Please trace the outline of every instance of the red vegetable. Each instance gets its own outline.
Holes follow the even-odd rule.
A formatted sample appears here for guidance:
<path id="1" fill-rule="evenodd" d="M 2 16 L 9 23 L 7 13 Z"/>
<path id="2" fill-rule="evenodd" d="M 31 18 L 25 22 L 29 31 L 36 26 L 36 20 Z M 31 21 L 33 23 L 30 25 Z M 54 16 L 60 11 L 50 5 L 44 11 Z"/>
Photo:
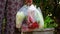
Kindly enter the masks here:
<path id="1" fill-rule="evenodd" d="M 39 26 L 37 22 L 33 22 L 35 23 L 31 23 L 33 24 L 28 27 L 31 29 L 39 28 Z"/>

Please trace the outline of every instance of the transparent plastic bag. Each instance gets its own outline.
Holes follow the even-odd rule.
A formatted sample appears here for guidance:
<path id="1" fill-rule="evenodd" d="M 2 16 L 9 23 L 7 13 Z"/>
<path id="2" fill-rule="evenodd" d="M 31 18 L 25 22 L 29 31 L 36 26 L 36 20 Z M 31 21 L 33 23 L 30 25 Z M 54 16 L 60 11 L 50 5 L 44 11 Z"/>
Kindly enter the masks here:
<path id="1" fill-rule="evenodd" d="M 20 8 L 16 15 L 16 28 L 21 28 L 22 24 L 23 19 L 24 21 L 25 15 L 27 15 L 27 8 L 26 7 L 28 6 L 24 5 L 21 9 Z"/>
<path id="2" fill-rule="evenodd" d="M 39 24 L 39 29 L 44 28 L 44 21 L 42 13 L 40 8 L 39 7 L 37 8 L 33 5 L 31 5 L 28 10 L 29 10 L 30 13 L 31 11 L 31 15 L 35 21 L 36 22 Z"/>
<path id="3" fill-rule="evenodd" d="M 25 32 L 26 31 L 31 31 L 38 28 L 43 28 L 44 24 L 43 17 L 42 18 L 42 13 L 38 11 L 42 11 L 40 10 L 39 10 L 33 5 L 29 6 L 25 5 L 17 12 L 16 17 L 16 28 L 21 28 L 21 30 Z"/>

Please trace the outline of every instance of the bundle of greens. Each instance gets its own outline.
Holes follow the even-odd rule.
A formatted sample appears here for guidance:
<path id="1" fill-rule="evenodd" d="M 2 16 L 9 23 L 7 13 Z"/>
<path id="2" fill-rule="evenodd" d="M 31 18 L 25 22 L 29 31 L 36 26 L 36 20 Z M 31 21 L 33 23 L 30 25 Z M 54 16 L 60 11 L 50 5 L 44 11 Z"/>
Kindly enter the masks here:
<path id="1" fill-rule="evenodd" d="M 50 18 L 52 17 L 46 16 L 45 19 L 44 24 L 44 28 L 54 28 L 58 26 L 56 22 L 52 19 Z"/>

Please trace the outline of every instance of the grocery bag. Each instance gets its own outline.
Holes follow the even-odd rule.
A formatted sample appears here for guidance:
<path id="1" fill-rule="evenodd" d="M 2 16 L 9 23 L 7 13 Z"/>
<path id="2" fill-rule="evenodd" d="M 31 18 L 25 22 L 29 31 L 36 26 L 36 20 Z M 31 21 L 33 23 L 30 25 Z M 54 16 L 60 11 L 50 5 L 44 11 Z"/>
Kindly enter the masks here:
<path id="1" fill-rule="evenodd" d="M 40 9 L 38 8 L 37 10 L 36 6 L 34 6 L 33 4 L 30 6 L 25 5 L 17 12 L 16 17 L 16 28 L 22 28 L 20 29 L 24 32 L 29 31 L 33 31 L 35 29 L 39 29 L 44 27 L 44 22 L 42 13 Z"/>

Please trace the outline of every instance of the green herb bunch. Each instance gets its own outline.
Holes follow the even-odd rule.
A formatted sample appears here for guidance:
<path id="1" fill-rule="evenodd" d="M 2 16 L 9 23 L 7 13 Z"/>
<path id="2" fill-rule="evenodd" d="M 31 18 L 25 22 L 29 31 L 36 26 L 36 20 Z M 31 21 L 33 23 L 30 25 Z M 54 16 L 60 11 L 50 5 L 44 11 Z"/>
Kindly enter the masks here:
<path id="1" fill-rule="evenodd" d="M 54 28 L 58 26 L 56 22 L 52 19 L 51 18 L 50 16 L 46 16 L 44 22 L 44 28 Z"/>

